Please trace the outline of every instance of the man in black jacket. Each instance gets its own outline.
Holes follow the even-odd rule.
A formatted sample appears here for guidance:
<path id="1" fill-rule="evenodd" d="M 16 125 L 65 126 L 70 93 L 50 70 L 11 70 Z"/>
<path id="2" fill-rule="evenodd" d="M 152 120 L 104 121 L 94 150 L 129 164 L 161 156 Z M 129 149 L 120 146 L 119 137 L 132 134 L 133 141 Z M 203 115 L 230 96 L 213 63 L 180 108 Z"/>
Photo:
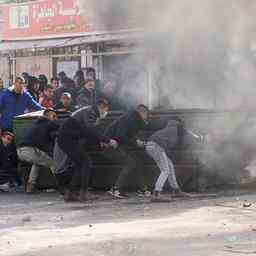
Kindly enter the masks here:
<path id="1" fill-rule="evenodd" d="M 18 159 L 16 149 L 12 142 L 13 142 L 14 135 L 11 133 L 6 131 L 2 133 L 0 143 L 0 192 L 2 187 L 4 187 L 8 190 L 10 188 L 10 184 L 12 184 L 16 183 L 17 185 L 21 185 L 21 180 L 18 174 L 17 167 L 18 163 Z"/>
<path id="2" fill-rule="evenodd" d="M 131 152 L 127 151 L 126 147 L 130 144 L 135 137 L 138 132 L 146 127 L 148 118 L 149 110 L 146 106 L 142 105 L 138 105 L 135 111 L 128 112 L 115 121 L 106 129 L 105 134 L 118 142 L 119 147 L 115 149 L 109 148 L 105 149 L 105 156 L 113 160 L 118 158 L 122 163 L 123 167 L 114 186 L 113 186 L 109 192 L 111 195 L 117 198 L 123 198 L 126 196 L 121 191 L 123 187 L 129 173 L 135 169 L 139 170 L 139 184 L 143 186 L 142 190 L 147 194 L 146 188 L 144 182 L 142 171 L 143 167 L 142 162 Z M 140 146 L 139 140 L 134 140 L 135 144 L 138 146 Z"/>
<path id="3" fill-rule="evenodd" d="M 54 140 L 56 136 L 59 127 L 55 121 L 57 117 L 56 112 L 52 109 L 45 109 L 44 112 L 43 117 L 38 119 L 27 131 L 23 139 L 19 144 L 17 150 L 19 159 L 22 161 L 27 162 L 32 164 L 32 166 L 26 188 L 26 193 L 32 193 L 36 192 L 36 185 L 40 170 L 40 166 L 50 168 L 53 172 L 53 162 L 52 153 L 54 144 Z"/>
<path id="4" fill-rule="evenodd" d="M 92 145 L 94 146 L 102 144 L 115 147 L 117 143 L 116 142 L 101 134 L 98 130 L 97 125 L 100 119 L 105 117 L 108 110 L 108 102 L 105 100 L 100 100 L 97 104 L 91 107 L 85 107 L 73 113 L 71 117 L 66 120 L 60 129 L 54 151 L 55 167 L 55 174 L 60 186 L 65 189 L 64 199 L 66 202 L 79 201 L 87 201 L 87 195 L 88 183 L 90 175 L 90 159 L 85 150 Z"/>

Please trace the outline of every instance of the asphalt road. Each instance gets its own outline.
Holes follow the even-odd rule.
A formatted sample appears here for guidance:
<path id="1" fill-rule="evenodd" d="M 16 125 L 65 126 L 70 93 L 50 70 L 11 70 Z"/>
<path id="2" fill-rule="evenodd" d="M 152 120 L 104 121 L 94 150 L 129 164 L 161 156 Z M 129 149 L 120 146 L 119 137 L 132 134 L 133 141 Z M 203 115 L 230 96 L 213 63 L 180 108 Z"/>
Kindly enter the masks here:
<path id="1" fill-rule="evenodd" d="M 251 255 L 256 254 L 256 193 L 227 191 L 219 194 L 217 198 L 206 199 L 178 200 L 172 203 L 152 204 L 146 199 L 140 199 L 133 195 L 129 200 L 113 200 L 105 196 L 101 195 L 99 200 L 85 204 L 65 204 L 58 194 L 45 193 L 38 195 L 29 196 L 24 194 L 0 194 L 0 256 L 54 256 L 58 255 L 65 256 L 119 256 L 138 255 L 142 256 L 171 255 L 205 256 Z"/>

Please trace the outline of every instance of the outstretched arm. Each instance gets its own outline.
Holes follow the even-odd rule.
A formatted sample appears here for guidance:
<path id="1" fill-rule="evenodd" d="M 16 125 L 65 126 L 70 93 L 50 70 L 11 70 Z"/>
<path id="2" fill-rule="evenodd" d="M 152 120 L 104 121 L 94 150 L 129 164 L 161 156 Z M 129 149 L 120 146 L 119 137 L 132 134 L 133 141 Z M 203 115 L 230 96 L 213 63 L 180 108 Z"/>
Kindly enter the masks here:
<path id="1" fill-rule="evenodd" d="M 30 110 L 39 111 L 44 109 L 39 103 L 34 100 L 32 96 L 28 94 L 27 96 L 28 98 L 28 107 Z"/>

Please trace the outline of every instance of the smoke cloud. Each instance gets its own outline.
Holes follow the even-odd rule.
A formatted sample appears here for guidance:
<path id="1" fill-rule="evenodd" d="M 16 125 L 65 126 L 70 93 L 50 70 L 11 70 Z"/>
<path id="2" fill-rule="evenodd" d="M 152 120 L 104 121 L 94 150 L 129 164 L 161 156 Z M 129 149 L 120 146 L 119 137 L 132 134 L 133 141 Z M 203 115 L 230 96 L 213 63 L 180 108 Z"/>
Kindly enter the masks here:
<path id="1" fill-rule="evenodd" d="M 147 53 L 141 60 L 144 65 L 150 63 L 153 72 L 155 90 L 161 94 L 156 106 L 163 102 L 167 105 L 177 108 L 212 108 L 216 107 L 223 108 L 235 108 L 247 106 L 254 107 L 254 100 L 250 97 L 256 92 L 254 84 L 256 80 L 255 63 L 253 51 L 253 41 L 255 34 L 254 23 L 254 12 L 256 5 L 254 1 L 234 0 L 229 1 L 215 0 L 163 0 L 159 1 L 145 0 L 130 1 L 108 0 L 87 0 L 80 2 L 81 10 L 88 14 L 90 9 L 90 16 L 94 23 L 100 24 L 105 29 L 113 28 L 118 24 L 139 28 L 144 28 L 145 38 L 141 43 L 140 48 L 144 48 L 146 52 L 152 52 L 153 56 Z M 128 67 L 134 65 L 131 57 Z"/>

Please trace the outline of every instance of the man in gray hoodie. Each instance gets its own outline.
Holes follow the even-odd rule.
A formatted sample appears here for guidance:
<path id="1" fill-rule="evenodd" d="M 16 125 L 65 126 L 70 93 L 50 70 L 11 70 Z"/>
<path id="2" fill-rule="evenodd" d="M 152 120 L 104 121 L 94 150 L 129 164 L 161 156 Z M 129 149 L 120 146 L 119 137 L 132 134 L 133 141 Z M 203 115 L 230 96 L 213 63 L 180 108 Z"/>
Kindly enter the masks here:
<path id="1" fill-rule="evenodd" d="M 160 170 L 160 174 L 155 185 L 154 191 L 152 195 L 152 202 L 169 202 L 171 198 L 166 198 L 161 195 L 165 182 L 168 180 L 169 184 L 172 189 L 174 194 L 182 197 L 189 196 L 189 194 L 183 192 L 180 187 L 177 181 L 173 162 L 168 155 L 168 151 L 172 150 L 179 145 L 184 134 L 181 134 L 181 129 L 183 129 L 181 122 L 174 120 L 168 122 L 166 127 L 154 133 L 148 140 L 146 144 L 146 152 L 153 158 Z M 185 130 L 184 133 L 188 133 L 193 136 L 196 140 L 200 141 L 201 137 L 196 135 L 191 132 Z"/>

